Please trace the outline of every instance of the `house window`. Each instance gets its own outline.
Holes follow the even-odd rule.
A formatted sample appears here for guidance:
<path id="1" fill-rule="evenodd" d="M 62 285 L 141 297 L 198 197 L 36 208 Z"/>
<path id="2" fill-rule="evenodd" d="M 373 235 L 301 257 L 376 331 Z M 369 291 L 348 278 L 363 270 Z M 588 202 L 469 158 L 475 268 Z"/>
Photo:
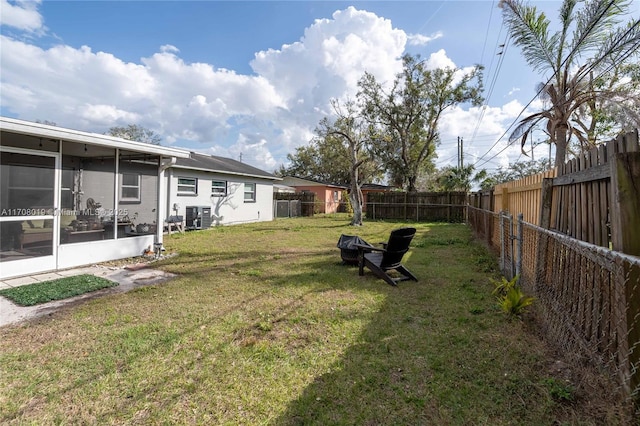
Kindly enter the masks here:
<path id="1" fill-rule="evenodd" d="M 334 190 L 333 193 L 333 200 L 336 202 L 340 201 L 339 200 L 339 192 L 336 190 Z"/>
<path id="2" fill-rule="evenodd" d="M 139 202 L 141 198 L 140 197 L 140 183 L 141 179 L 140 174 L 130 173 L 122 173 L 121 191 L 121 195 L 120 197 L 121 201 L 130 202 Z"/>
<path id="3" fill-rule="evenodd" d="M 256 200 L 256 193 L 255 195 L 256 188 L 255 183 L 245 183 L 244 186 L 244 202 L 255 202 Z"/>
<path id="4" fill-rule="evenodd" d="M 227 182 L 225 181 L 221 181 L 213 180 L 212 182 L 211 191 L 211 195 L 214 196 L 226 196 L 227 194 Z"/>
<path id="5" fill-rule="evenodd" d="M 178 195 L 197 195 L 197 179 L 193 178 L 178 178 Z"/>

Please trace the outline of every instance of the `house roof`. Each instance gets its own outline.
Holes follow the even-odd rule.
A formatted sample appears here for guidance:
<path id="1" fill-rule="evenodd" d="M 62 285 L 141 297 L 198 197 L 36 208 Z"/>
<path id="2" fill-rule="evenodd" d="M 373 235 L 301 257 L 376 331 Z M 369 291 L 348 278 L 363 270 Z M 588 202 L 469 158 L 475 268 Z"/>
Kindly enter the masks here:
<path id="1" fill-rule="evenodd" d="M 397 190 L 398 188 L 394 186 L 390 186 L 378 184 L 368 183 L 366 184 L 362 184 L 361 187 L 362 190 L 371 190 L 388 191 Z"/>
<path id="2" fill-rule="evenodd" d="M 183 150 L 124 139 L 106 135 L 80 131 L 66 128 L 21 120 L 4 117 L 0 117 L 0 130 L 40 137 L 81 143 L 92 145 L 123 149 L 130 151 L 181 158 L 182 157 L 188 157 L 189 153 Z"/>
<path id="3" fill-rule="evenodd" d="M 275 184 L 273 185 L 275 193 L 276 192 L 296 192 L 296 188 L 294 188 L 294 187 L 281 184 Z"/>
<path id="4" fill-rule="evenodd" d="M 191 152 L 188 158 L 178 158 L 176 164 L 171 167 L 177 168 L 213 172 L 226 174 L 248 176 L 258 178 L 273 180 L 280 180 L 280 178 L 262 170 L 244 163 L 228 158 Z"/>

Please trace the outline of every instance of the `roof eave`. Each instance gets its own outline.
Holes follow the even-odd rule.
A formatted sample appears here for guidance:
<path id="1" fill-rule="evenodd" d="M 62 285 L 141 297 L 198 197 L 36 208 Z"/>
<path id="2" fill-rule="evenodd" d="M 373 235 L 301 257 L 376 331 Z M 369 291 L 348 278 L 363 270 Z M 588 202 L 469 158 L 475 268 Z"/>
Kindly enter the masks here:
<path id="1" fill-rule="evenodd" d="M 171 168 L 177 168 L 189 170 L 199 171 L 212 173 L 225 174 L 229 175 L 250 177 L 263 179 L 277 181 L 281 181 L 282 178 L 274 176 L 268 176 L 253 174 L 220 170 L 207 168 L 201 168 L 195 167 L 176 164 L 171 166 Z"/>
<path id="2" fill-rule="evenodd" d="M 13 119 L 5 117 L 0 117 L 0 130 L 4 130 L 39 137 L 77 142 L 92 145 L 123 149 L 140 152 L 180 158 L 189 158 L 189 152 L 175 148 L 171 148 L 123 139 L 111 136 L 79 131 L 70 129 Z"/>

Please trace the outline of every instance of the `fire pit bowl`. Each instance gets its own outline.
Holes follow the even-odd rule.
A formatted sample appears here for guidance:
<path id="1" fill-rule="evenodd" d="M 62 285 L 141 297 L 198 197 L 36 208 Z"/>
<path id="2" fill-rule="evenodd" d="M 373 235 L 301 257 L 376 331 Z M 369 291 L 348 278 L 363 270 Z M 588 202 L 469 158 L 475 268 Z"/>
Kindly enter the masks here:
<path id="1" fill-rule="evenodd" d="M 342 234 L 340 237 L 337 246 L 340 250 L 342 260 L 344 264 L 358 265 L 358 256 L 359 252 L 357 244 L 371 246 L 371 245 L 364 240 L 357 236 L 347 235 Z M 365 248 L 363 252 L 367 253 L 372 251 Z"/>

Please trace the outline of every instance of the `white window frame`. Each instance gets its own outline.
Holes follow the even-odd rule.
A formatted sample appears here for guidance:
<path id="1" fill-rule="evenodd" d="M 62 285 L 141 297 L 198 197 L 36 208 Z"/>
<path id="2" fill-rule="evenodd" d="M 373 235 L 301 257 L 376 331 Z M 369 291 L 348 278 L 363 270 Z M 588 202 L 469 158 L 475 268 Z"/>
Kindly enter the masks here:
<path id="1" fill-rule="evenodd" d="M 178 177 L 177 186 L 177 191 L 178 195 L 197 195 L 198 183 L 198 179 L 190 177 Z M 182 180 L 188 180 L 193 181 L 193 184 L 183 183 L 179 182 Z"/>
<path id="2" fill-rule="evenodd" d="M 254 183 L 244 183 L 244 202 L 247 203 L 251 203 L 256 202 L 256 184 Z M 251 196 L 249 197 L 251 198 L 247 198 L 247 195 Z"/>
<path id="3" fill-rule="evenodd" d="M 227 181 L 223 180 L 212 180 L 211 185 L 211 196 L 222 197 L 226 196 L 227 194 Z"/>
<path id="4" fill-rule="evenodd" d="M 139 173 L 121 172 L 120 191 L 120 202 L 141 202 L 141 176 Z M 124 188 L 135 188 L 137 191 L 137 197 L 124 197 Z M 125 175 L 134 176 L 137 178 L 137 183 L 134 185 L 129 184 L 125 184 L 125 178 L 124 180 Z"/>

